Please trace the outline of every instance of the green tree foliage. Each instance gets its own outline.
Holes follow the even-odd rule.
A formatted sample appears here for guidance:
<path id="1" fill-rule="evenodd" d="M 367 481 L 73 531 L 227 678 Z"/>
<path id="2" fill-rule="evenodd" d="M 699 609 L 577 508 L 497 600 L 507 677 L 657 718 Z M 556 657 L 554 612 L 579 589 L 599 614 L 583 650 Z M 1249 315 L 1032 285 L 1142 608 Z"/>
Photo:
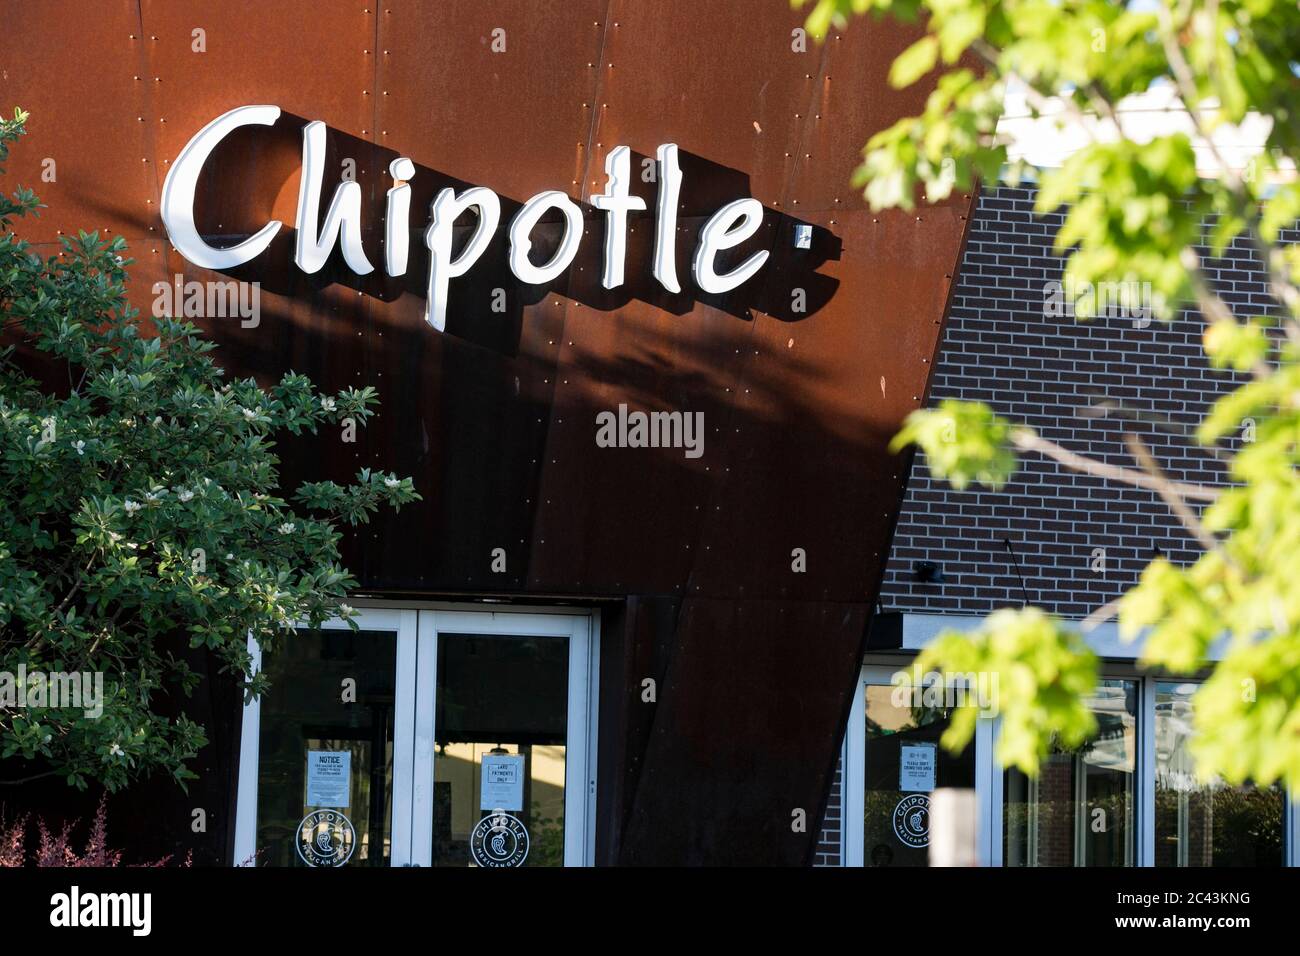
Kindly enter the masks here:
<path id="1" fill-rule="evenodd" d="M 1273 0 L 815 0 L 807 24 L 818 36 L 861 13 L 923 22 L 924 34 L 894 62 L 889 79 L 900 88 L 927 77 L 935 85 L 920 116 L 905 118 L 870 138 L 857 178 L 873 208 L 914 206 L 984 182 L 1038 179 L 1038 212 L 1067 208 L 1055 249 L 1066 256 L 1065 287 L 1121 281 L 1149 282 L 1155 315 L 1167 321 L 1190 304 L 1204 317 L 1204 347 L 1213 367 L 1247 373 L 1248 381 L 1218 399 L 1194 435 L 1209 453 L 1228 462 L 1230 485 L 1205 486 L 1169 480 L 1137 434 L 1125 436 L 1135 464 L 1128 468 L 1091 460 L 976 405 L 952 402 L 912 414 L 895 445 L 918 444 L 937 476 L 996 487 L 1010 477 L 1017 453 L 1044 454 L 1072 468 L 1157 491 L 1205 551 L 1190 568 L 1157 557 L 1123 598 L 1088 618 L 1085 628 L 1117 613 L 1122 635 L 1141 640 L 1141 664 L 1187 675 L 1206 665 L 1210 644 L 1226 637 L 1228 650 L 1195 697 L 1193 754 L 1202 775 L 1300 786 L 1300 446 L 1300 246 L 1279 242 L 1280 232 L 1300 217 L 1300 185 L 1292 174 L 1300 149 L 1300 7 Z M 1095 682 L 1096 666 L 1066 623 L 1031 609 L 997 612 L 972 639 L 947 634 L 924 654 L 924 663 L 956 671 L 991 669 L 1016 677 L 1001 702 L 1004 722 L 999 758 L 1032 773 L 1046 747 L 1043 726 L 1073 732 L 1084 724 L 1076 698 Z M 997 129 L 1009 87 L 1021 92 L 1034 113 L 1084 134 L 1086 144 L 1058 168 L 1033 170 L 1009 155 Z M 1217 257 L 1238 236 L 1251 243 L 1268 274 L 1274 307 L 1239 315 L 1220 298 L 1203 272 L 1200 248 Z M 1220 157 L 1213 134 L 1254 115 L 1269 124 L 1264 150 L 1242 171 Z M 1156 90 L 1187 116 L 1187 130 L 1152 136 L 1120 109 L 1122 100 Z M 945 743 L 964 746 L 975 724 L 973 719 L 955 723 Z M 1201 144 L 1217 167 L 1214 175 L 1198 175 L 1194 144 Z"/>
<path id="2" fill-rule="evenodd" d="M 186 765 L 205 742 L 203 728 L 187 718 L 160 714 L 162 695 L 188 695 L 201 678 L 183 659 L 190 649 L 205 649 L 221 666 L 241 676 L 249 696 L 264 690 L 264 678 L 250 674 L 249 635 L 265 648 L 301 622 L 314 626 L 328 618 L 353 614 L 343 601 L 354 581 L 340 564 L 338 522 L 363 523 L 379 506 L 399 507 L 418 498 L 409 479 L 363 469 L 354 484 L 311 483 L 281 497 L 274 437 L 370 419 L 378 399 L 370 387 L 325 395 L 303 375 L 289 373 L 270 389 L 250 380 L 226 381 L 198 327 L 166 317 L 144 325 L 125 299 L 126 242 L 83 233 L 62 240 L 62 252 L 44 259 L 12 232 L 13 223 L 41 208 L 32 191 L 19 188 L 11 198 L 0 196 L 0 319 L 5 327 L 0 362 L 0 674 L 99 673 L 103 676 L 102 714 L 42 706 L 31 684 L 16 689 L 21 702 L 39 705 L 0 708 L 0 757 L 10 780 L 16 767 L 61 775 L 78 788 L 96 780 L 112 791 L 145 774 L 164 772 L 182 783 L 195 775 Z M 0 122 L 0 164 L 24 129 L 25 113 Z"/>

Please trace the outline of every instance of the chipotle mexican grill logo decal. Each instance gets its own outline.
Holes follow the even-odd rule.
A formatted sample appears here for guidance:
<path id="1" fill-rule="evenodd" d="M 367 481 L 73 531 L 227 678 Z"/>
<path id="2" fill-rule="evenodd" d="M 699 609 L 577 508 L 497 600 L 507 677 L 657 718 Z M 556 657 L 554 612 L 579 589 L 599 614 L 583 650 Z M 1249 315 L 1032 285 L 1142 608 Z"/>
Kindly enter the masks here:
<path id="1" fill-rule="evenodd" d="M 170 241 L 180 254 L 197 266 L 224 272 L 249 262 L 266 250 L 283 223 L 272 220 L 238 244 L 220 248 L 209 245 L 200 235 L 194 220 L 194 202 L 199 176 L 213 149 L 234 130 L 249 125 L 273 125 L 282 113 L 276 105 L 239 106 L 211 121 L 189 141 L 169 170 L 162 191 L 161 216 Z M 296 217 L 295 263 L 307 274 L 321 271 L 337 243 L 348 267 L 359 276 L 375 271 L 362 246 L 361 185 L 346 179 L 336 184 L 323 221 L 320 216 L 326 161 L 326 125 L 314 120 L 303 127 L 302 169 Z M 501 201 L 495 192 L 483 186 L 462 190 L 443 188 L 433 201 L 424 242 L 429 251 L 425 321 L 437 331 L 444 331 L 450 280 L 465 275 L 486 250 L 501 220 Z M 550 189 L 528 199 L 509 224 L 509 268 L 521 282 L 537 286 L 552 282 L 572 264 L 584 232 L 582 209 L 564 192 Z M 723 294 L 754 277 L 770 253 L 761 249 L 725 274 L 716 270 L 716 256 L 756 235 L 762 223 L 763 207 L 756 198 L 741 198 L 720 208 L 701 230 L 691 266 L 695 283 L 704 293 Z M 631 194 L 630 148 L 620 145 L 605 157 L 606 192 L 591 197 L 591 205 L 606 214 L 602 285 L 609 290 L 623 285 L 629 211 L 646 209 L 646 200 Z M 653 276 L 671 294 L 682 291 L 676 272 L 677 215 L 682 179 L 676 144 L 659 145 Z M 411 158 L 399 157 L 388 165 L 395 184 L 387 192 L 384 222 L 384 269 L 392 277 L 406 274 L 409 249 L 411 181 L 417 170 Z M 532 232 L 545 215 L 555 210 L 564 218 L 563 236 L 550 261 L 537 266 L 530 258 Z M 473 210 L 478 220 L 458 253 L 453 255 L 453 231 L 458 220 Z"/>
<path id="2" fill-rule="evenodd" d="M 912 794 L 900 800 L 894 810 L 892 819 L 895 836 L 906 846 L 917 849 L 928 846 L 929 814 L 930 810 L 929 797 L 924 794 Z"/>
<path id="3" fill-rule="evenodd" d="M 521 821 L 513 815 L 497 810 L 481 819 L 471 834 L 470 843 L 471 858 L 479 867 L 494 868 L 520 867 L 528 855 L 530 841 L 527 830 Z"/>
<path id="4" fill-rule="evenodd" d="M 337 810 L 321 809 L 308 814 L 299 825 L 297 835 L 297 851 L 300 858 L 310 867 L 340 867 L 346 864 L 352 855 L 356 845 L 355 830 L 349 819 Z"/>

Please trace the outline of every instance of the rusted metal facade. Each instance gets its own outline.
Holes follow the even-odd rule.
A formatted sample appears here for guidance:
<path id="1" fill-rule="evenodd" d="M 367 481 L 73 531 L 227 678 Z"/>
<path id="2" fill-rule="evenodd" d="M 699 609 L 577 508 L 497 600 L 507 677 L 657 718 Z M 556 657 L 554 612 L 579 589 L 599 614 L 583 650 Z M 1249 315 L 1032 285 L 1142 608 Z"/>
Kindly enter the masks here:
<path id="1" fill-rule="evenodd" d="M 602 602 L 599 863 L 804 863 L 809 861 L 907 468 L 885 448 L 904 415 L 922 402 L 971 202 L 969 195 L 914 213 L 872 213 L 848 183 L 867 137 L 922 106 L 925 89 L 891 90 L 885 73 L 914 34 L 892 24 L 865 23 L 798 52 L 799 15 L 782 0 L 358 0 L 195 3 L 170 0 L 37 1 L 4 22 L 0 107 L 31 110 L 30 133 L 12 157 L 7 185 L 32 184 L 50 208 L 24 234 L 45 244 L 79 228 L 125 235 L 135 258 L 132 299 L 148 314 L 154 281 L 223 278 L 193 266 L 169 248 L 158 212 L 163 177 L 191 135 L 237 105 L 276 104 L 284 111 L 276 126 L 242 129 L 216 149 L 201 181 L 195 219 L 213 245 L 251 234 L 272 217 L 287 223 L 268 251 L 230 275 L 262 283 L 261 325 L 205 321 L 230 372 L 270 380 L 292 367 L 328 389 L 373 383 L 381 393 L 380 415 L 354 445 L 319 437 L 285 446 L 286 478 L 348 478 L 365 465 L 413 476 L 424 501 L 351 535 L 344 554 L 368 594 Z M 428 202 L 442 186 L 486 185 L 502 197 L 504 224 L 527 196 L 557 188 L 583 204 L 586 234 L 574 265 L 550 287 L 522 286 L 506 267 L 505 225 L 471 273 L 452 282 L 445 334 L 423 323 Z M 388 161 L 402 155 L 415 161 L 410 272 L 357 277 L 336 256 L 312 277 L 291 262 L 304 123 L 328 124 L 331 169 L 352 158 L 362 187 L 366 254 L 380 262 Z M 604 185 L 604 156 L 618 144 L 632 148 L 634 169 L 669 141 L 683 153 L 678 257 L 683 293 L 669 294 L 650 275 L 655 186 L 634 179 L 650 210 L 631 218 L 625 286 L 609 292 L 599 282 L 604 215 L 586 204 Z M 758 276 L 725 296 L 698 294 L 688 263 L 700 227 L 722 203 L 752 195 L 767 209 L 761 233 L 745 246 L 772 252 Z M 678 450 L 597 448 L 594 416 L 619 407 L 704 412 L 705 454 L 691 461 Z M 794 224 L 815 226 L 810 249 L 795 248 Z M 556 242 L 559 220 L 535 231 L 538 246 Z M 659 682 L 656 703 L 641 702 L 643 679 Z M 39 181 L 45 157 L 57 160 L 56 182 Z M 494 548 L 507 551 L 507 572 L 491 572 Z M 807 571 L 792 570 L 793 549 L 805 550 Z M 506 312 L 489 308 L 496 289 L 505 289 Z M 495 29 L 505 30 L 505 52 L 493 52 Z M 795 810 L 807 812 L 806 830 L 791 827 Z"/>

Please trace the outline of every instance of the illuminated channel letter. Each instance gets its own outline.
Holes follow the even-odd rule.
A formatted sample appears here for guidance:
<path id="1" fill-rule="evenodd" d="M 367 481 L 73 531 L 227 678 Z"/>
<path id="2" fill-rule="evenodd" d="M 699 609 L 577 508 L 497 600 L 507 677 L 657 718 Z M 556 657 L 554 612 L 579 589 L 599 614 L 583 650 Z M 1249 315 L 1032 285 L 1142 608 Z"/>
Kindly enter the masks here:
<path id="1" fill-rule="evenodd" d="M 681 292 L 676 272 L 676 231 L 678 202 L 682 178 L 678 161 L 678 148 L 676 144 L 663 144 L 658 147 L 659 179 L 657 203 L 657 215 L 653 271 L 655 277 L 665 289 L 673 293 Z"/>
<path id="2" fill-rule="evenodd" d="M 389 276 L 402 276 L 407 271 L 409 242 L 409 213 L 411 190 L 408 181 L 415 175 L 415 165 L 409 158 L 399 157 L 390 163 L 389 172 L 396 184 L 387 191 L 387 201 L 385 231 L 385 270 Z"/>
<path id="3" fill-rule="evenodd" d="M 425 242 L 430 251 L 425 320 L 438 331 L 444 331 L 449 281 L 469 270 L 486 249 L 496 231 L 500 218 L 500 200 L 493 191 L 485 187 L 472 187 L 457 196 L 451 188 L 441 190 L 432 205 L 431 222 L 425 233 Z M 472 207 L 477 209 L 478 221 L 473 234 L 457 257 L 452 259 L 453 228 L 457 219 Z"/>
<path id="4" fill-rule="evenodd" d="M 553 190 L 537 194 L 528 200 L 516 215 L 510 226 L 510 266 L 513 273 L 520 281 L 529 284 L 545 284 L 559 276 L 571 263 L 576 255 L 582 236 L 583 226 L 581 210 L 563 191 Z M 541 266 L 536 266 L 528 259 L 531 248 L 531 231 L 550 208 L 557 208 L 564 214 L 566 222 L 564 235 L 552 260 Z"/>
<path id="5" fill-rule="evenodd" d="M 757 199 L 737 199 L 718 210 L 701 231 L 693 265 L 696 284 L 705 292 L 717 294 L 726 292 L 749 280 L 762 266 L 770 253 L 766 250 L 757 252 L 731 272 L 720 276 L 715 270 L 715 257 L 718 252 L 737 246 L 753 236 L 761 226 L 763 207 Z"/>
<path id="6" fill-rule="evenodd" d="M 618 146 L 607 155 L 605 165 L 607 180 L 606 192 L 592 197 L 592 205 L 596 208 L 606 211 L 606 229 L 604 266 L 602 284 L 607 290 L 623 285 L 626 250 L 627 215 L 630 210 L 643 210 L 647 208 L 644 200 L 639 197 L 629 195 L 630 175 L 630 151 L 628 146 Z"/>
<path id="7" fill-rule="evenodd" d="M 345 260 L 354 273 L 364 275 L 374 271 L 362 248 L 360 216 L 362 195 L 360 186 L 354 181 L 341 181 L 336 189 L 318 236 L 319 209 L 326 154 L 326 125 L 320 121 L 311 121 L 304 127 L 302 168 L 296 224 L 297 234 L 295 261 L 303 271 L 310 274 L 318 272 L 325 264 L 336 241 L 340 242 Z"/>
<path id="8" fill-rule="evenodd" d="M 199 267 L 216 270 L 230 269 L 250 261 L 266 249 L 283 224 L 278 221 L 270 221 L 249 238 L 233 246 L 217 249 L 204 242 L 195 225 L 193 207 L 198 177 L 211 152 L 234 129 L 247 125 L 273 125 L 282 113 L 277 106 L 241 106 L 219 116 L 194 135 L 179 155 L 166 176 L 161 197 L 161 217 L 170 242 L 183 257 Z"/>

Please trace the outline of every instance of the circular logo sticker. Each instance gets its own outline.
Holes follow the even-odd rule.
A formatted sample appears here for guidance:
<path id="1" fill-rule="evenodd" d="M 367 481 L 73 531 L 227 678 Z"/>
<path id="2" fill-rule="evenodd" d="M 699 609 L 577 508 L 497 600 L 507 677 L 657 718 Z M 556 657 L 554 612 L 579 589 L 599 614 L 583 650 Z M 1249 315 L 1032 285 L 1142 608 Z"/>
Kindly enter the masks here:
<path id="1" fill-rule="evenodd" d="M 920 848 L 928 846 L 929 812 L 930 808 L 928 796 L 922 793 L 907 796 L 900 800 L 893 813 L 893 826 L 896 836 L 904 845 L 914 848 Z"/>
<path id="2" fill-rule="evenodd" d="M 346 816 L 337 810 L 321 809 L 308 814 L 299 825 L 297 836 L 297 851 L 300 858 L 310 867 L 340 867 L 347 863 L 354 851 L 356 842 L 354 827 Z"/>
<path id="3" fill-rule="evenodd" d="M 529 835 L 521 821 L 512 815 L 498 810 L 481 819 L 471 834 L 470 843 L 471 858 L 479 867 L 520 867 L 524 862 L 529 852 Z"/>

